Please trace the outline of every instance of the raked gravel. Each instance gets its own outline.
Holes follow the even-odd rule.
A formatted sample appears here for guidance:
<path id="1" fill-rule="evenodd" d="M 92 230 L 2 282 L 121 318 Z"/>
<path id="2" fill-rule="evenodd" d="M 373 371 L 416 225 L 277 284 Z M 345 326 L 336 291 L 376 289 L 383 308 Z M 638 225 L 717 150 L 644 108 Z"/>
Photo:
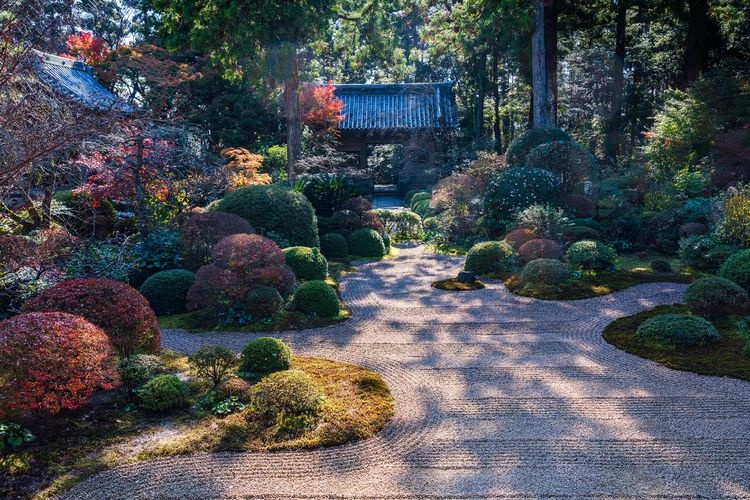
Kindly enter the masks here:
<path id="1" fill-rule="evenodd" d="M 423 247 L 401 249 L 398 258 L 358 265 L 359 271 L 341 279 L 342 295 L 353 311 L 353 319 L 332 327 L 276 335 L 290 344 L 296 353 L 354 362 L 378 371 L 388 383 L 396 402 L 396 416 L 378 436 L 365 441 L 331 448 L 297 452 L 192 454 L 137 463 L 101 473 L 76 486 L 65 497 L 85 499 L 116 498 L 382 498 L 647 497 L 750 497 L 750 383 L 674 371 L 615 349 L 601 338 L 601 331 L 611 320 L 658 305 L 681 302 L 685 286 L 667 283 L 641 285 L 603 297 L 574 301 L 540 301 L 511 295 L 498 281 L 479 291 L 447 292 L 430 288 L 431 281 L 456 275 L 463 259 L 432 254 Z M 162 332 L 164 347 L 189 354 L 204 344 L 222 344 L 237 350 L 258 334 Z"/>

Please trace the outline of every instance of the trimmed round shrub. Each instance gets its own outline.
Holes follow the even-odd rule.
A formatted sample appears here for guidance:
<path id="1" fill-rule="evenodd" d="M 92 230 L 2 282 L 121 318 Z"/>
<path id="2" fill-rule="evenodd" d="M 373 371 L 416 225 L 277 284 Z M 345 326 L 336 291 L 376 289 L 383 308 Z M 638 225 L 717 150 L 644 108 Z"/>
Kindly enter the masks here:
<path id="1" fill-rule="evenodd" d="M 321 280 L 325 279 L 328 273 L 328 262 L 318 248 L 297 246 L 287 248 L 283 250 L 285 257 L 286 263 L 292 270 L 297 278 L 301 280 Z"/>
<path id="2" fill-rule="evenodd" d="M 717 270 L 728 257 L 737 251 L 737 246 L 721 243 L 714 235 L 707 235 L 695 234 L 680 239 L 679 244 L 679 255 L 684 264 L 699 269 L 711 271 Z"/>
<path id="3" fill-rule="evenodd" d="M 559 244 L 552 240 L 546 239 L 534 239 L 525 243 L 519 248 L 518 253 L 523 261 L 528 262 L 538 259 L 562 259 L 564 254 L 562 247 Z"/>
<path id="4" fill-rule="evenodd" d="M 572 265 L 584 269 L 598 270 L 609 269 L 613 267 L 616 253 L 613 249 L 598 241 L 590 240 L 583 240 L 574 243 L 569 247 L 565 255 L 567 260 Z"/>
<path id="5" fill-rule="evenodd" d="M 422 218 L 427 218 L 432 214 L 432 210 L 430 206 L 431 200 L 429 199 L 420 199 L 420 200 L 413 202 L 411 206 L 411 211 L 412 211 Z"/>
<path id="6" fill-rule="evenodd" d="M 744 288 L 745 290 L 750 291 L 750 248 L 736 253 L 727 258 L 721 267 L 719 273 L 721 277 L 731 280 Z"/>
<path id="7" fill-rule="evenodd" d="M 327 233 L 320 237 L 321 243 L 320 249 L 322 254 L 328 259 L 339 259 L 346 258 L 349 254 L 349 249 L 345 238 L 340 233 Z"/>
<path id="8" fill-rule="evenodd" d="M 256 269 L 251 272 L 250 279 L 250 287 L 267 286 L 275 288 L 283 298 L 287 298 L 293 294 L 297 284 L 295 276 L 290 267 L 286 265 L 269 266 Z"/>
<path id="9" fill-rule="evenodd" d="M 493 178 L 485 193 L 484 202 L 485 208 L 490 216 L 501 219 L 510 217 L 516 212 L 535 204 L 553 204 L 557 201 L 560 191 L 560 181 L 553 173 L 548 170 L 518 167 L 503 171 Z"/>
<path id="10" fill-rule="evenodd" d="M 195 281 L 195 273 L 185 270 L 176 270 L 161 271 L 151 275 L 141 286 L 139 291 L 148 301 L 151 307 L 157 315 L 167 315 L 186 312 L 186 300 L 188 291 Z"/>
<path id="11" fill-rule="evenodd" d="M 527 228 L 519 228 L 521 229 L 516 229 L 506 234 L 504 241 L 510 244 L 513 248 L 517 250 L 525 243 L 529 241 L 537 238 L 533 231 Z"/>
<path id="12" fill-rule="evenodd" d="M 294 308 L 308 314 L 314 314 L 321 317 L 331 317 L 336 316 L 339 312 L 339 300 L 333 288 L 323 281 L 313 280 L 301 284 L 296 290 L 294 296 Z"/>
<path id="13" fill-rule="evenodd" d="M 578 194 L 570 194 L 564 197 L 564 203 L 571 211 L 576 218 L 589 218 L 594 216 L 596 205 L 593 200 L 586 196 Z"/>
<path id="14" fill-rule="evenodd" d="M 525 165 L 527 157 L 532 149 L 536 146 L 554 141 L 570 141 L 572 137 L 566 132 L 559 129 L 547 129 L 535 128 L 527 131 L 516 137 L 510 144 L 506 152 L 506 160 L 509 165 Z"/>
<path id="15" fill-rule="evenodd" d="M 644 340 L 677 345 L 693 345 L 702 346 L 719 339 L 719 333 L 712 323 L 701 317 L 687 314 L 661 314 L 648 319 L 639 326 L 636 332 L 636 336 Z"/>
<path id="16" fill-rule="evenodd" d="M 200 267 L 196 273 L 194 283 L 188 291 L 186 299 L 186 308 L 190 311 L 215 308 L 225 304 L 234 304 L 245 300 L 250 285 L 241 276 L 231 270 L 222 268 L 213 264 Z"/>
<path id="17" fill-rule="evenodd" d="M 233 270 L 241 275 L 246 275 L 253 269 L 269 266 L 285 264 L 285 257 L 280 247 L 272 240 L 256 234 L 235 234 L 225 238 L 215 245 L 212 254 L 214 263 L 220 267 Z"/>
<path id="18" fill-rule="evenodd" d="M 224 346 L 210 345 L 204 345 L 197 350 L 194 354 L 189 357 L 189 363 L 197 376 L 211 384 L 212 390 L 217 389 L 222 383 L 231 378 L 233 369 L 237 366 L 238 362 L 237 355 L 232 351 Z"/>
<path id="19" fill-rule="evenodd" d="M 430 192 L 426 190 L 422 189 L 417 189 L 415 190 L 411 190 L 407 192 L 404 196 L 404 200 L 405 206 L 410 206 L 413 196 L 419 193 L 425 193 L 430 196 Z"/>
<path id="20" fill-rule="evenodd" d="M 253 316 L 261 318 L 266 318 L 275 316 L 282 308 L 284 301 L 277 289 L 269 286 L 260 286 L 251 290 L 248 295 L 247 302 L 247 309 Z"/>
<path id="21" fill-rule="evenodd" d="M 481 275 L 491 274 L 499 272 L 504 272 L 509 270 L 514 256 L 514 251 L 510 244 L 505 242 L 493 241 L 489 241 L 476 244 L 471 247 L 467 255 L 464 267 L 465 270 Z"/>
<path id="22" fill-rule="evenodd" d="M 189 391 L 188 385 L 173 374 L 163 374 L 157 376 L 146 383 L 138 390 L 138 396 L 142 407 L 148 410 L 155 411 L 164 411 L 187 404 Z"/>
<path id="23" fill-rule="evenodd" d="M 249 233 L 255 233 L 253 226 L 240 216 L 224 212 L 190 212 L 178 215 L 175 220 L 179 228 L 181 239 L 183 264 L 187 269 L 196 270 L 210 261 L 213 246 L 227 236 L 234 234 Z"/>
<path id="24" fill-rule="evenodd" d="M 385 235 L 390 235 L 395 241 L 410 241 L 423 239 L 424 235 L 423 221 L 418 214 L 409 210 L 374 209 L 373 211 L 383 225 Z"/>
<path id="25" fill-rule="evenodd" d="M 361 257 L 381 257 L 386 254 L 385 246 L 381 235 L 376 231 L 372 229 L 360 229 L 351 233 L 348 238 L 349 251 L 353 255 Z"/>
<path id="26" fill-rule="evenodd" d="M 563 237 L 565 241 L 572 243 L 584 240 L 600 240 L 600 233 L 591 227 L 583 226 L 571 226 L 563 229 Z"/>
<path id="27" fill-rule="evenodd" d="M 596 158 L 585 148 L 578 143 L 567 140 L 558 140 L 541 144 L 531 149 L 526 159 L 526 167 L 547 169 L 553 172 L 560 178 L 563 192 L 571 193 L 582 190 L 584 180 L 592 175 L 596 167 Z"/>
<path id="28" fill-rule="evenodd" d="M 537 285 L 556 286 L 567 282 L 570 276 L 570 272 L 567 266 L 559 260 L 543 258 L 528 262 L 521 273 L 521 280 L 524 285 Z"/>
<path id="29" fill-rule="evenodd" d="M 253 226 L 260 234 L 273 235 L 288 242 L 286 246 L 297 245 L 315 247 L 319 246 L 316 217 L 312 206 L 308 200 L 303 194 L 291 190 L 285 187 L 255 185 L 233 190 L 211 207 L 212 211 L 226 212 L 235 214 L 243 218 Z"/>
<path id="30" fill-rule="evenodd" d="M 240 363 L 238 371 L 241 377 L 252 381 L 260 379 L 272 373 L 284 370 L 288 370 L 290 366 L 291 354 L 290 348 L 283 341 L 269 337 L 260 337 L 246 344 L 241 353 Z"/>
<path id="31" fill-rule="evenodd" d="M 384 244 L 385 254 L 389 254 L 391 251 L 392 244 L 392 240 L 390 235 L 386 233 L 381 235 Z"/>
<path id="32" fill-rule="evenodd" d="M 131 389 L 139 387 L 155 377 L 168 371 L 166 363 L 159 357 L 155 355 L 143 354 L 135 354 L 122 361 L 120 365 L 119 370 L 122 381 L 125 386 Z"/>
<path id="33" fill-rule="evenodd" d="M 76 409 L 83 405 L 97 389 L 112 389 L 118 385 L 119 379 L 113 359 L 110 340 L 102 329 L 80 317 L 60 312 L 23 313 L 0 322 L 0 404 L 0 418 L 8 410 L 16 410 L 55 414 L 64 409 Z"/>
<path id="34" fill-rule="evenodd" d="M 668 260 L 662 259 L 655 259 L 650 263 L 650 267 L 653 271 L 661 273 L 668 273 L 672 272 L 672 268 L 671 264 Z"/>
<path id="35" fill-rule="evenodd" d="M 103 329 L 109 337 L 114 348 L 125 357 L 138 352 L 157 353 L 161 347 L 160 330 L 154 313 L 145 297 L 132 287 L 116 281 L 102 278 L 87 278 L 64 281 L 46 289 L 38 295 L 24 304 L 24 312 L 50 312 L 54 311 L 65 312 L 80 316 Z"/>
<path id="36" fill-rule="evenodd" d="M 274 373 L 264 378 L 254 387 L 252 396 L 253 408 L 262 417 L 279 423 L 288 417 L 315 416 L 321 406 L 323 394 L 321 390 L 308 375 L 300 370 L 288 370 Z"/>
<path id="37" fill-rule="evenodd" d="M 708 318 L 715 318 L 728 316 L 742 311 L 748 306 L 748 294 L 742 287 L 727 279 L 718 277 L 710 277 L 697 280 L 688 287 L 685 293 L 685 302 L 692 313 Z"/>

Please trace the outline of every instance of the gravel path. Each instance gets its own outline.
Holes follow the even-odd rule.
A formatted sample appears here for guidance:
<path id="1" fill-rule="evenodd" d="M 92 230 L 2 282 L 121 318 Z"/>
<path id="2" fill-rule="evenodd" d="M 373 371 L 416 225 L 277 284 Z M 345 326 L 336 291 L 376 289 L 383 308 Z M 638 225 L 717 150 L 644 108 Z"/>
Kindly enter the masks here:
<path id="1" fill-rule="evenodd" d="M 396 416 L 376 438 L 344 446 L 303 452 L 194 454 L 133 464 L 99 474 L 70 491 L 69 498 L 339 498 L 494 498 L 556 496 L 675 497 L 750 497 L 750 383 L 674 371 L 620 351 L 603 341 L 599 333 L 612 319 L 658 305 L 681 301 L 684 284 L 646 284 L 604 297 L 566 302 L 538 301 L 511 295 L 499 282 L 473 292 L 443 292 L 430 288 L 431 281 L 454 275 L 463 263 L 461 258 L 434 255 L 420 247 L 401 250 L 399 258 L 359 265 L 359 272 L 342 279 L 342 293 L 354 312 L 353 319 L 333 327 L 279 335 L 299 354 L 316 355 L 358 363 L 381 372 L 395 396 Z M 237 349 L 258 335 L 225 333 L 192 334 L 166 330 L 163 345 L 188 354 L 203 344 L 222 344 Z"/>

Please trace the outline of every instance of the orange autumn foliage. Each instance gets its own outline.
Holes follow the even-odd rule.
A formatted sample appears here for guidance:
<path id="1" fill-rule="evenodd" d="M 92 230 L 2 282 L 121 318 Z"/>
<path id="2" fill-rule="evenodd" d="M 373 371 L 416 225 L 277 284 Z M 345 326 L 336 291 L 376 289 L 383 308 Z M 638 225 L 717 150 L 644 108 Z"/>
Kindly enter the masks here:
<path id="1" fill-rule="evenodd" d="M 272 182 L 270 174 L 258 172 L 263 162 L 263 156 L 255 154 L 244 148 L 238 147 L 236 148 L 224 148 L 221 152 L 221 156 L 227 160 L 225 167 L 228 178 L 229 190 L 252 185 L 266 185 Z"/>

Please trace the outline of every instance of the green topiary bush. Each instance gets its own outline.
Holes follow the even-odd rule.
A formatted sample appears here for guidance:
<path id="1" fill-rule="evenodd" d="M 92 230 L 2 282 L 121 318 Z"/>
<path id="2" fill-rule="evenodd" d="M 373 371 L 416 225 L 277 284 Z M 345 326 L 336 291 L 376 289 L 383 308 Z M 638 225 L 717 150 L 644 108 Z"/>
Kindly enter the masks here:
<path id="1" fill-rule="evenodd" d="M 313 247 L 319 246 L 316 216 L 312 206 L 306 197 L 302 194 L 284 187 L 277 186 L 255 185 L 233 190 L 222 199 L 211 206 L 211 211 L 221 211 L 235 214 L 244 218 L 255 228 L 257 232 L 273 239 L 281 246 L 290 246 L 297 245 Z"/>
<path id="2" fill-rule="evenodd" d="M 547 239 L 533 239 L 523 244 L 518 250 L 519 259 L 523 262 L 529 262 L 538 259 L 556 259 L 560 260 L 564 257 L 564 252 L 561 246 L 555 241 Z"/>
<path id="3" fill-rule="evenodd" d="M 700 317 L 686 314 L 662 314 L 648 319 L 639 326 L 635 335 L 644 340 L 669 344 L 692 345 L 702 346 L 719 339 L 719 334 L 716 328 L 708 321 Z"/>
<path id="4" fill-rule="evenodd" d="M 668 273 L 672 272 L 672 268 L 671 264 L 668 260 L 662 259 L 655 259 L 650 263 L 650 267 L 653 271 L 661 273 Z"/>
<path id="5" fill-rule="evenodd" d="M 268 286 L 259 286 L 249 291 L 247 299 L 247 310 L 254 316 L 258 318 L 269 318 L 275 316 L 281 309 L 284 303 L 284 300 L 275 288 Z"/>
<path id="6" fill-rule="evenodd" d="M 339 300 L 333 288 L 323 281 L 313 280 L 304 283 L 297 288 L 294 295 L 294 308 L 308 314 L 315 314 L 322 317 L 331 317 L 336 316 L 339 312 Z"/>
<path id="7" fill-rule="evenodd" d="M 561 180 L 562 190 L 567 193 L 581 192 L 583 188 L 583 181 L 592 176 L 596 168 L 596 158 L 588 150 L 577 143 L 567 140 L 558 140 L 539 145 L 530 150 L 526 160 L 526 167 L 547 169 L 555 173 Z"/>
<path id="8" fill-rule="evenodd" d="M 353 255 L 361 257 L 383 257 L 386 253 L 385 245 L 381 236 L 377 231 L 371 229 L 360 229 L 351 233 L 348 238 L 349 251 Z"/>
<path id="9" fill-rule="evenodd" d="M 302 431 L 313 422 L 318 413 L 323 397 L 322 391 L 306 373 L 299 370 L 289 370 L 272 374 L 262 380 L 254 387 L 251 400 L 254 411 L 263 418 L 277 425 L 284 431 Z"/>
<path id="10" fill-rule="evenodd" d="M 287 248 L 283 250 L 287 264 L 293 271 L 298 280 L 321 280 L 325 279 L 328 273 L 328 262 L 318 248 L 310 247 L 297 246 Z"/>
<path id="11" fill-rule="evenodd" d="M 122 361 L 119 368 L 121 379 L 124 385 L 131 389 L 137 388 L 141 386 L 158 375 L 168 372 L 167 364 L 159 357 L 155 355 L 141 354 L 135 354 Z"/>
<path id="12" fill-rule="evenodd" d="M 737 247 L 733 245 L 728 245 L 721 242 L 714 235 L 700 234 L 685 236 L 679 242 L 679 255 L 683 263 L 694 268 L 704 270 L 713 271 L 717 270 L 728 257 L 737 251 Z"/>
<path id="13" fill-rule="evenodd" d="M 569 247 L 566 253 L 566 259 L 572 265 L 583 269 L 598 270 L 609 269 L 613 267 L 616 253 L 613 249 L 598 241 L 590 240 L 583 240 L 574 243 Z"/>
<path id="14" fill-rule="evenodd" d="M 195 281 L 195 273 L 186 270 L 174 269 L 173 270 L 161 271 L 150 276 L 141 286 L 139 291 L 148 301 L 154 311 L 158 315 L 167 315 L 181 313 L 186 311 L 186 299 L 188 291 Z"/>
<path id="15" fill-rule="evenodd" d="M 748 294 L 743 288 L 728 279 L 717 277 L 710 277 L 697 280 L 688 287 L 685 293 L 685 303 L 694 314 L 708 318 L 715 318 L 727 316 L 743 311 L 748 306 Z"/>
<path id="16" fill-rule="evenodd" d="M 259 380 L 264 377 L 272 373 L 289 369 L 291 357 L 291 350 L 285 343 L 278 339 L 267 337 L 260 337 L 246 344 L 242 351 L 238 371 L 239 375 L 243 378 L 253 381 Z"/>
<path id="17" fill-rule="evenodd" d="M 518 166 L 525 165 L 527 157 L 533 148 L 542 144 L 554 141 L 570 141 L 572 137 L 566 132 L 559 129 L 545 129 L 535 128 L 527 131 L 516 137 L 510 144 L 506 152 L 506 160 L 509 165 Z"/>
<path id="18" fill-rule="evenodd" d="M 557 286 L 565 283 L 569 280 L 570 272 L 567 266 L 558 260 L 542 258 L 528 262 L 521 273 L 521 280 L 524 285 L 536 285 Z"/>
<path id="19" fill-rule="evenodd" d="M 320 249 L 322 254 L 328 259 L 345 259 L 349 254 L 349 248 L 346 239 L 340 233 L 329 233 L 323 235 L 320 239 Z"/>
<path id="20" fill-rule="evenodd" d="M 176 376 L 172 374 L 163 374 L 157 376 L 146 383 L 138 390 L 138 396 L 142 407 L 148 410 L 157 411 L 165 411 L 176 407 L 185 405 L 188 400 L 189 389 L 186 383 L 182 381 Z"/>
<path id="21" fill-rule="evenodd" d="M 497 241 L 489 241 L 476 244 L 468 251 L 466 259 L 464 269 L 471 272 L 482 275 L 508 271 L 510 269 L 514 255 L 514 250 L 509 243 Z"/>
<path id="22" fill-rule="evenodd" d="M 553 173 L 547 170 L 531 168 L 523 168 L 519 167 L 500 172 L 490 183 L 485 193 L 484 203 L 487 214 L 491 217 L 498 219 L 508 219 L 516 212 L 524 209 L 534 204 L 555 204 L 560 194 L 560 181 Z"/>
<path id="23" fill-rule="evenodd" d="M 719 273 L 721 277 L 731 280 L 744 288 L 745 290 L 750 291 L 750 248 L 736 253 L 727 258 L 721 267 Z"/>
<path id="24" fill-rule="evenodd" d="M 563 229 L 563 239 L 567 242 L 572 243 L 584 240 L 599 240 L 601 237 L 599 232 L 592 228 L 585 226 L 571 226 Z"/>

